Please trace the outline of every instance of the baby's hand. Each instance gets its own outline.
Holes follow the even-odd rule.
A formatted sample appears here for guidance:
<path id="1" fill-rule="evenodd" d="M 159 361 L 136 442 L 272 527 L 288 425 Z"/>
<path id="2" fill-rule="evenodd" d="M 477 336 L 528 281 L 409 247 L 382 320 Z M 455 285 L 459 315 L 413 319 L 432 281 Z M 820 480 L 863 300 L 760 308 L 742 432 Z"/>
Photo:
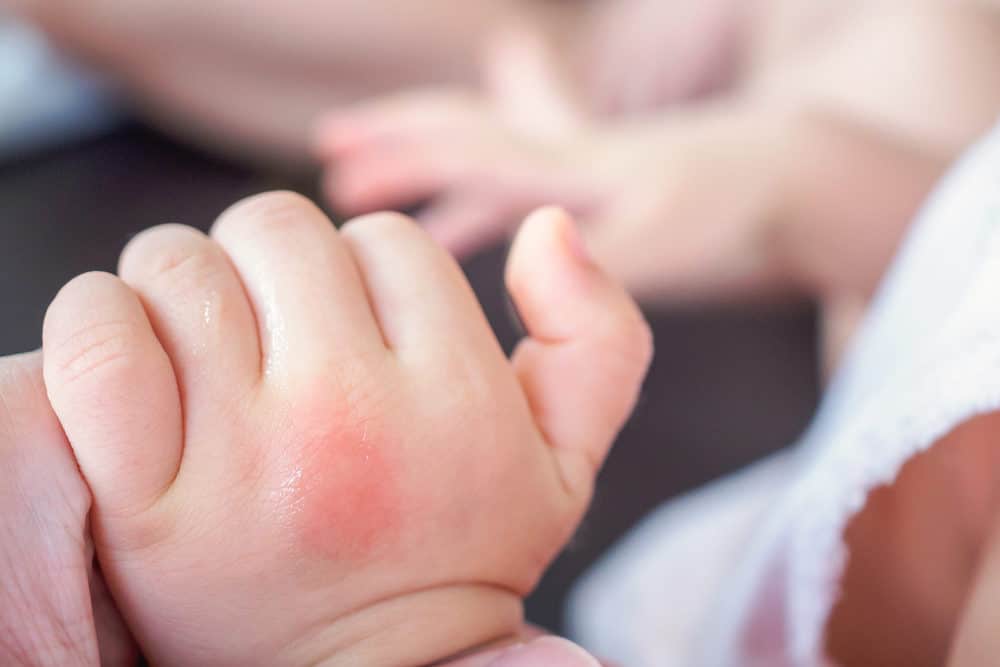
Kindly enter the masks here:
<path id="1" fill-rule="evenodd" d="M 521 623 L 521 602 L 574 529 L 589 501 L 596 471 L 635 400 L 651 351 L 648 329 L 633 302 L 586 259 L 568 217 L 552 209 L 538 213 L 527 222 L 511 254 L 507 284 L 530 335 L 507 362 L 458 266 L 415 225 L 397 215 L 378 215 L 349 223 L 340 234 L 315 207 L 293 194 L 271 194 L 248 200 L 221 216 L 209 238 L 185 227 L 166 226 L 139 235 L 122 254 L 120 277 L 90 273 L 69 283 L 52 304 L 45 323 L 45 375 L 49 394 L 94 496 L 93 530 L 101 565 L 118 603 L 151 662 L 166 665 L 428 664 L 516 633 Z"/>
<path id="2" fill-rule="evenodd" d="M 597 263 L 641 298 L 677 301 L 738 297 L 785 287 L 774 239 L 779 177 L 785 165 L 784 135 L 791 135 L 770 118 L 738 107 L 674 114 L 660 121 L 598 128 L 575 123 L 568 106 L 533 93 L 544 86 L 525 85 L 523 101 L 504 106 L 467 94 L 443 92 L 412 93 L 329 115 L 317 132 L 318 153 L 328 165 L 323 187 L 335 208 L 349 216 L 392 207 L 408 207 L 429 200 L 418 220 L 436 240 L 461 258 L 508 237 L 530 210 L 555 202 L 580 219 L 581 230 Z M 544 119 L 536 127 L 526 120 L 531 117 Z"/>

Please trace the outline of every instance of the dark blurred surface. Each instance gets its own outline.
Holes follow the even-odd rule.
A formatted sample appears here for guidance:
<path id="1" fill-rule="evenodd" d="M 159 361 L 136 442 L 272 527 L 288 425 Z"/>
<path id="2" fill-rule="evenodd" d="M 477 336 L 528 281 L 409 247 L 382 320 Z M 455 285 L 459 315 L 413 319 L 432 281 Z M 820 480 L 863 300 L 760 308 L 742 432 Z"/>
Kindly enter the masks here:
<path id="1" fill-rule="evenodd" d="M 573 580 L 638 519 L 665 500 L 755 460 L 793 441 L 807 423 L 818 397 L 813 313 L 805 307 L 757 307 L 725 310 L 649 313 L 656 334 L 657 356 L 638 411 L 622 435 L 600 479 L 595 505 L 571 547 L 558 561 L 529 603 L 529 615 L 535 623 L 559 630 L 564 597 Z M 101 140 L 0 166 L 0 355 L 37 348 L 44 309 L 61 285 L 78 273 L 96 269 L 113 271 L 117 255 L 129 238 L 145 227 L 167 222 L 179 222 L 206 229 L 218 214 L 240 197 L 268 189 L 290 187 L 312 195 L 311 179 L 250 170 L 221 162 L 177 145 L 144 128 L 131 126 Z M 500 249 L 476 258 L 465 267 L 502 343 L 509 350 L 517 338 L 509 316 L 501 280 L 504 252 Z"/>

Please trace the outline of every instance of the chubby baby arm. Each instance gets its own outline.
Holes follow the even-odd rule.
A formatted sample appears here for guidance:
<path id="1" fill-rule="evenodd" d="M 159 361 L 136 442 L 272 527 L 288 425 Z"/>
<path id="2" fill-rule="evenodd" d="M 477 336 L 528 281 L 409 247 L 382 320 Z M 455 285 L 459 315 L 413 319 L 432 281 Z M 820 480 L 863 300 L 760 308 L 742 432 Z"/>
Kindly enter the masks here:
<path id="1" fill-rule="evenodd" d="M 527 221 L 512 251 L 507 283 L 529 334 L 510 361 L 505 358 L 458 266 L 417 227 L 398 215 L 377 215 L 349 223 L 339 234 L 316 208 L 297 196 L 278 193 L 247 200 L 222 216 L 209 236 L 177 226 L 153 229 L 134 240 L 121 258 L 120 277 L 89 273 L 66 286 L 49 309 L 45 327 L 47 390 L 94 497 L 94 540 L 110 588 L 144 650 L 155 664 L 351 664 L 384 665 L 428 664 L 515 636 L 522 624 L 521 602 L 574 529 L 589 500 L 596 470 L 633 404 L 651 352 L 649 331 L 632 301 L 587 259 L 570 221 L 560 211 L 544 210 Z"/>

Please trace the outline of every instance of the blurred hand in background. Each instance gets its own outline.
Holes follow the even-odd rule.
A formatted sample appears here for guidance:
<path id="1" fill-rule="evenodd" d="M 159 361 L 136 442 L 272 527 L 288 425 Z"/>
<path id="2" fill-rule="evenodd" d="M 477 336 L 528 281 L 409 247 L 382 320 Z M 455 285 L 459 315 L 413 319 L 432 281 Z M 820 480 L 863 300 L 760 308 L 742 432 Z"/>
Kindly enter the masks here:
<path id="1" fill-rule="evenodd" d="M 320 125 L 315 146 L 328 167 L 324 185 L 334 206 L 349 214 L 430 202 L 421 217 L 433 234 L 454 252 L 465 256 L 503 238 L 527 210 L 546 202 L 565 206 L 579 216 L 595 256 L 639 296 L 664 301 L 741 298 L 789 293 L 807 294 L 823 302 L 829 364 L 833 363 L 881 277 L 909 220 L 946 166 L 991 125 L 1000 107 L 1000 91 L 993 82 L 1000 60 L 1000 20 L 995 9 L 971 3 L 889 1 L 875 5 L 841 4 L 836 12 L 825 4 L 777 0 L 756 16 L 739 73 L 721 93 L 626 122 L 597 119 L 560 66 L 559 54 L 541 33 L 527 29 L 503 32 L 485 67 L 485 96 L 452 89 L 425 89 L 330 113 Z"/>

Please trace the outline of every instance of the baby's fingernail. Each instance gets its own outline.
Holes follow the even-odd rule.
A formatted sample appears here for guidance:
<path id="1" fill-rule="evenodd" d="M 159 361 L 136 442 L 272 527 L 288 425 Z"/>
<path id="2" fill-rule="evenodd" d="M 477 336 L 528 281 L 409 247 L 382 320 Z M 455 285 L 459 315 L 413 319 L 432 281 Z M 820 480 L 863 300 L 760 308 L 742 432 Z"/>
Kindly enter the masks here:
<path id="1" fill-rule="evenodd" d="M 554 226 L 558 227 L 555 236 L 563 242 L 574 259 L 586 265 L 593 264 L 592 256 L 583 239 L 577 224 L 571 215 L 562 208 L 552 206 L 538 209 L 527 218 L 526 222 L 544 220 L 550 227 Z"/>
<path id="2" fill-rule="evenodd" d="M 569 219 L 565 229 L 565 237 L 567 243 L 574 255 L 580 262 L 588 265 L 592 263 L 592 256 L 584 241 L 576 223 Z"/>
<path id="3" fill-rule="evenodd" d="M 584 241 L 579 229 L 579 226 L 570 214 L 561 208 L 553 207 L 543 210 L 544 214 L 550 216 L 557 217 L 560 221 L 562 236 L 563 240 L 575 259 L 584 264 L 589 265 L 593 263 L 592 256 Z"/>

